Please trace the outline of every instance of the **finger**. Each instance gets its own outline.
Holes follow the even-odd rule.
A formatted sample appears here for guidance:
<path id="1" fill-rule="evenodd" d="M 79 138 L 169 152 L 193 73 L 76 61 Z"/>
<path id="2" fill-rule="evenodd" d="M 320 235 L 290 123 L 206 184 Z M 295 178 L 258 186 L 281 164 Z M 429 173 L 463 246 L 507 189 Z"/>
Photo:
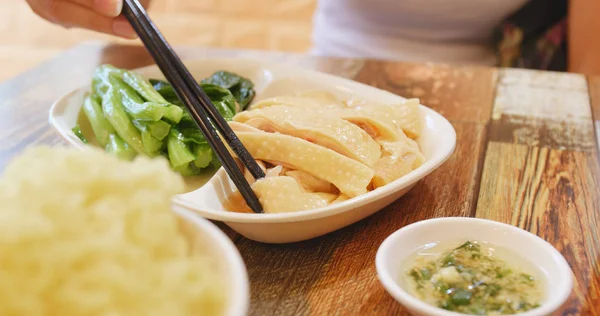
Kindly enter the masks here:
<path id="1" fill-rule="evenodd" d="M 113 31 L 120 36 L 133 39 L 138 37 L 128 20 L 122 15 L 114 19 L 113 27 Z"/>
<path id="2" fill-rule="evenodd" d="M 102 15 L 109 17 L 117 17 L 121 13 L 123 5 L 123 0 L 66 0 L 75 3 L 79 5 L 90 9 Z M 57 1 L 62 1 L 60 0 L 54 0 Z"/>
<path id="3" fill-rule="evenodd" d="M 117 18 L 110 18 L 99 14 L 87 8 L 71 2 L 61 1 L 55 1 L 52 7 L 50 14 L 53 19 L 54 20 L 66 27 L 77 27 L 92 30 L 103 33 L 115 35 L 128 38 L 135 38 L 136 34 L 131 27 L 128 28 L 122 24 L 124 20 L 121 15 Z"/>

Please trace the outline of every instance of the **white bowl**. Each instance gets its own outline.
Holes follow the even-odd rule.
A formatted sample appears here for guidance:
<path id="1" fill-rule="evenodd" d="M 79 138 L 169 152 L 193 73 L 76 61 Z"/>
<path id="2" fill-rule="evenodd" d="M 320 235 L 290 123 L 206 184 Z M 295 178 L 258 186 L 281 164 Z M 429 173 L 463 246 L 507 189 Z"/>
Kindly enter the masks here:
<path id="1" fill-rule="evenodd" d="M 407 192 L 420 180 L 444 163 L 455 149 L 456 139 L 455 131 L 450 123 L 438 113 L 421 105 L 420 109 L 423 129 L 421 135 L 417 141 L 426 159 L 425 163 L 410 173 L 383 187 L 346 201 L 322 208 L 291 213 L 269 214 L 254 214 L 227 212 L 222 204 L 235 187 L 222 168 L 206 184 L 197 190 L 174 197 L 174 204 L 179 207 L 195 211 L 203 217 L 223 222 L 242 235 L 252 240 L 269 243 L 283 243 L 300 241 L 323 235 L 356 222 L 378 211 L 399 198 Z M 382 103 L 396 104 L 403 103 L 406 99 L 386 91 L 332 75 L 265 61 L 242 59 L 204 59 L 184 62 L 194 77 L 203 79 L 218 70 L 233 71 L 254 81 L 257 94 L 255 100 L 317 89 L 330 92 L 339 97 L 344 98 L 354 96 Z M 50 110 L 50 122 L 67 141 L 80 148 L 84 145 L 70 130 L 76 123 L 85 92 L 89 90 L 89 83 L 83 82 L 85 86 L 68 94 L 57 101 Z M 135 70 L 147 78 L 164 78 L 159 69 L 155 65 Z"/>
<path id="2" fill-rule="evenodd" d="M 542 302 L 540 307 L 517 315 L 524 316 L 538 316 L 550 314 L 559 308 L 568 299 L 573 287 L 573 275 L 569 265 L 562 255 L 551 245 L 534 234 L 514 226 L 494 221 L 482 219 L 454 217 L 452 218 L 440 218 L 422 221 L 406 226 L 390 235 L 381 245 L 376 255 L 376 268 L 379 279 L 389 294 L 415 315 L 457 316 L 466 314 L 447 311 L 425 303 L 409 293 L 399 284 L 400 274 L 404 272 L 406 260 L 425 245 L 445 241 L 463 242 L 468 239 L 485 242 L 495 246 L 505 248 L 527 261 L 538 269 L 537 274 L 542 277 L 546 295 Z"/>
<path id="3" fill-rule="evenodd" d="M 243 316 L 247 315 L 249 303 L 249 286 L 247 272 L 243 261 L 237 249 L 231 240 L 214 224 L 192 212 L 185 210 L 174 210 L 180 220 L 180 229 L 190 242 L 194 250 L 203 253 L 208 253 L 218 264 L 214 267 L 219 270 L 217 272 L 223 279 L 223 284 L 227 292 L 225 297 L 227 298 L 224 316 Z"/>

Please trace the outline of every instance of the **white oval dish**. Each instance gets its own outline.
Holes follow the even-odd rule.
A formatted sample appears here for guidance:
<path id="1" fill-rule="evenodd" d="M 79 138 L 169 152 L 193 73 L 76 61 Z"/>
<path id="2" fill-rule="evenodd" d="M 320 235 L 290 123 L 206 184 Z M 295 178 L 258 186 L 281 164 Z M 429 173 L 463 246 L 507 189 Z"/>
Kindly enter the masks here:
<path id="1" fill-rule="evenodd" d="M 418 168 L 399 179 L 383 187 L 346 201 L 322 208 L 291 213 L 267 214 L 252 214 L 229 212 L 223 207 L 223 202 L 235 187 L 222 168 L 206 184 L 197 190 L 174 197 L 175 207 L 189 209 L 207 218 L 223 222 L 242 235 L 252 240 L 269 243 L 285 243 L 305 240 L 326 234 L 356 222 L 378 211 L 399 198 L 407 192 L 420 180 L 444 163 L 454 151 L 456 143 L 456 133 L 451 124 L 441 115 L 421 104 L 422 135 L 416 140 L 427 161 Z M 288 95 L 303 91 L 316 89 L 329 92 L 340 98 L 357 97 L 381 103 L 396 104 L 403 103 L 406 99 L 386 91 L 346 79 L 323 73 L 259 60 L 237 59 L 203 59 L 184 62 L 195 78 L 207 77 L 217 70 L 225 70 L 237 73 L 255 82 L 256 97 L 254 101 L 276 96 Z M 82 82 L 85 86 L 66 95 L 54 103 L 50 111 L 50 122 L 66 140 L 75 146 L 83 148 L 84 144 L 74 134 L 71 129 L 76 123 L 85 92 L 89 91 L 88 84 Z M 165 78 L 155 65 L 135 70 L 147 78 Z"/>
<path id="2" fill-rule="evenodd" d="M 232 241 L 217 227 L 209 221 L 198 216 L 193 212 L 185 210 L 174 210 L 180 220 L 180 228 L 183 233 L 192 244 L 192 248 L 200 252 L 209 254 L 219 264 L 215 266 L 222 278 L 227 291 L 226 295 L 227 299 L 224 316 L 242 316 L 247 315 L 249 303 L 249 286 L 247 273 L 244 262 Z"/>
<path id="3" fill-rule="evenodd" d="M 404 227 L 390 235 L 381 245 L 376 255 L 376 268 L 379 279 L 389 294 L 415 315 L 458 316 L 466 314 L 447 311 L 425 303 L 405 290 L 399 283 L 400 275 L 407 267 L 403 266 L 408 258 L 425 245 L 455 239 L 459 242 L 469 239 L 489 243 L 495 246 L 505 248 L 537 267 L 539 273 L 544 279 L 546 297 L 542 302 L 540 307 L 517 315 L 524 316 L 538 316 L 550 314 L 562 306 L 569 296 L 573 287 L 573 275 L 569 265 L 563 256 L 551 245 L 539 237 L 529 232 L 514 226 L 490 220 L 460 217 L 440 218 L 421 221 Z"/>

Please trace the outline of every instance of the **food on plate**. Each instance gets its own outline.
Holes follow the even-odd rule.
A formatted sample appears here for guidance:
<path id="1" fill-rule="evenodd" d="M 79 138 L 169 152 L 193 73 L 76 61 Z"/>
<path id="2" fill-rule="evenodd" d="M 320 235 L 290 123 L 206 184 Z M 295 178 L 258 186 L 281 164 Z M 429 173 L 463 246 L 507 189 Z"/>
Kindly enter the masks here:
<path id="1" fill-rule="evenodd" d="M 96 69 L 91 85 L 91 93 L 86 94 L 82 109 L 83 115 L 92 132 L 86 136 L 79 125 L 73 127 L 73 133 L 85 143 L 93 143 L 103 148 L 108 152 L 129 161 L 139 154 L 152 157 L 163 156 L 169 160 L 172 169 L 185 176 L 198 175 L 208 168 L 215 169 L 220 163 L 207 141 L 169 83 L 162 80 L 154 79 L 147 80 L 136 73 L 108 65 L 102 65 Z M 247 79 L 226 71 L 218 71 L 209 77 L 201 80 L 201 86 L 225 120 L 230 121 L 235 114 L 244 110 L 253 99 L 255 94 L 253 83 Z"/>
<path id="2" fill-rule="evenodd" d="M 291 96 L 283 96 L 261 100 L 251 105 L 249 109 L 235 115 L 229 124 L 249 152 L 267 172 L 267 177 L 255 181 L 246 170 L 247 177 L 266 213 L 293 212 L 321 207 L 359 196 L 396 180 L 422 165 L 425 160 L 416 141 L 421 131 L 418 99 L 411 99 L 402 104 L 379 104 L 356 99 L 340 100 L 330 93 L 319 91 L 307 91 Z M 244 212 L 249 210 L 238 192 L 234 192 L 225 206 L 229 211 Z"/>
<path id="3" fill-rule="evenodd" d="M 217 262 L 197 244 L 203 241 L 188 240 L 179 227 L 180 223 L 171 209 L 171 198 L 182 191 L 184 185 L 181 176 L 171 170 L 166 159 L 155 159 L 139 156 L 129 163 L 94 147 L 86 150 L 40 147 L 28 149 L 8 165 L 0 179 L 0 272 L 0 315 L 221 315 L 224 311 L 226 290 Z M 109 143 L 114 134 L 108 134 L 105 140 Z"/>
<path id="4" fill-rule="evenodd" d="M 411 266 L 405 273 L 403 277 L 412 294 L 427 303 L 448 310 L 467 314 L 482 315 L 499 315 L 520 313 L 534 309 L 539 306 L 544 294 L 539 280 L 531 273 L 535 270 L 530 267 L 521 269 L 529 265 L 524 261 L 519 262 L 515 255 L 506 250 L 488 244 L 475 241 L 467 241 L 460 245 L 448 251 L 436 251 L 432 249 L 423 250 L 418 253 Z M 500 257 L 503 255 L 519 264 L 511 264 Z"/>

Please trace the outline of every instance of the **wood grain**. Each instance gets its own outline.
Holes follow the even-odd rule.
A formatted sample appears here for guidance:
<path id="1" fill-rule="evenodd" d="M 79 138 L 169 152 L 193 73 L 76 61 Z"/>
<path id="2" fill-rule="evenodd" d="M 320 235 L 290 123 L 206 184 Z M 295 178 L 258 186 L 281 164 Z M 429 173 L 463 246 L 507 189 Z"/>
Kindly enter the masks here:
<path id="1" fill-rule="evenodd" d="M 596 150 L 592 117 L 586 79 L 581 75 L 513 69 L 504 69 L 499 72 L 499 79 L 490 128 L 490 140 L 495 141 L 563 149 L 570 149 L 582 151 Z"/>
<path id="2" fill-rule="evenodd" d="M 380 212 L 353 225 L 313 240 L 287 245 L 262 245 L 244 238 L 238 239 L 236 243 L 246 263 L 250 275 L 252 300 L 251 315 L 393 315 L 406 314 L 405 310 L 388 295 L 377 279 L 374 264 L 375 256 L 378 246 L 389 234 L 406 225 L 424 219 L 445 216 L 470 216 L 474 213 L 485 135 L 485 125 L 474 123 L 455 123 L 458 140 L 456 152 L 444 165 L 427 177 L 402 198 Z"/>
<path id="3" fill-rule="evenodd" d="M 380 61 L 369 61 L 355 79 L 364 83 L 375 86 L 407 98 L 421 98 L 421 103 L 435 110 L 448 119 L 455 122 L 461 121 L 474 122 L 487 122 L 490 116 L 497 77 L 495 69 L 478 67 L 453 67 L 441 64 L 423 64 L 399 63 Z"/>
<path id="4" fill-rule="evenodd" d="M 600 283 L 600 236 L 598 230 L 600 226 L 600 199 L 597 191 L 600 186 L 600 164 L 595 142 L 591 110 L 585 80 L 582 76 L 521 70 L 502 70 L 500 74 L 500 81 L 495 100 L 476 212 L 476 216 L 512 224 L 536 234 L 556 247 L 566 258 L 573 270 L 576 278 L 573 294 L 557 315 L 598 315 Z"/>
<path id="5" fill-rule="evenodd" d="M 600 146 L 600 76 L 594 76 L 588 78 L 588 85 L 589 89 L 592 108 L 592 112 L 594 120 L 596 135 L 597 144 Z M 600 148 L 597 149 L 600 151 Z"/>

